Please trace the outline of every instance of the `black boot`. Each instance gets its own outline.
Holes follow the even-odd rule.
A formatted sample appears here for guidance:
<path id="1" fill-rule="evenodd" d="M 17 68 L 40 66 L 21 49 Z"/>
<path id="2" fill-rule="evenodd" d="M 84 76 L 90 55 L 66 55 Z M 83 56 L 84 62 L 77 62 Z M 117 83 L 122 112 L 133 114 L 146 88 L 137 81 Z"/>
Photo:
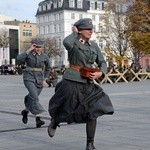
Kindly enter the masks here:
<path id="1" fill-rule="evenodd" d="M 21 114 L 23 117 L 22 118 L 22 122 L 25 124 L 27 124 L 28 120 L 28 115 L 29 111 L 25 110 L 23 110 L 22 109 Z"/>
<path id="2" fill-rule="evenodd" d="M 88 144 L 87 142 L 86 150 L 97 150 L 94 145 L 93 142 L 89 142 Z"/>
<path id="3" fill-rule="evenodd" d="M 51 122 L 48 127 L 47 131 L 49 136 L 52 137 L 55 135 L 55 132 L 58 125 L 58 124 L 52 117 Z"/>
<path id="4" fill-rule="evenodd" d="M 36 127 L 39 128 L 43 125 L 46 123 L 39 118 L 41 117 L 36 117 Z"/>
<path id="5" fill-rule="evenodd" d="M 88 120 L 87 124 L 86 125 L 87 140 L 86 150 L 97 150 L 94 145 L 94 138 L 96 127 L 97 120 L 95 119 L 90 120 L 92 119 Z"/>

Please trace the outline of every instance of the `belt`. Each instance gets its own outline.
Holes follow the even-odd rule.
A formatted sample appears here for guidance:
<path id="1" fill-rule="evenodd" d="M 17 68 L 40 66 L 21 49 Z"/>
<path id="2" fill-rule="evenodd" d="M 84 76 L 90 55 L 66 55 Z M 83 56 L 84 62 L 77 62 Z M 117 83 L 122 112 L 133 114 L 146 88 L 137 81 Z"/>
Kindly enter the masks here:
<path id="1" fill-rule="evenodd" d="M 70 68 L 74 69 L 72 70 L 81 71 L 79 70 L 83 67 L 77 65 L 71 64 L 70 63 Z"/>
<path id="2" fill-rule="evenodd" d="M 99 72 L 100 70 L 96 68 L 92 68 L 84 66 L 80 66 L 72 64 L 70 64 L 70 68 L 72 68 L 74 70 L 78 71 L 85 70 L 91 72 Z"/>
<path id="3" fill-rule="evenodd" d="M 37 72 L 39 71 L 43 71 L 43 69 L 41 68 L 37 68 L 27 67 L 25 70 Z"/>

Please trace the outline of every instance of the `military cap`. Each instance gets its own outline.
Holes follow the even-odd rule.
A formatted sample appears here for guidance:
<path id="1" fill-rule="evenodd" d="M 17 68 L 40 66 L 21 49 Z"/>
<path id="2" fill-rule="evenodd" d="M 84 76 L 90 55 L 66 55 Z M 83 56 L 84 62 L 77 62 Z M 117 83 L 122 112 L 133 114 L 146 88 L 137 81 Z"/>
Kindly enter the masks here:
<path id="1" fill-rule="evenodd" d="M 93 29 L 93 27 L 92 20 L 89 18 L 83 18 L 81 19 L 76 22 L 75 22 L 74 26 L 76 26 L 78 30 L 79 29 Z"/>
<path id="2" fill-rule="evenodd" d="M 34 44 L 38 45 L 36 46 L 41 46 L 43 44 L 42 40 L 38 38 L 33 38 L 35 39 L 32 39 L 31 43 Z"/>

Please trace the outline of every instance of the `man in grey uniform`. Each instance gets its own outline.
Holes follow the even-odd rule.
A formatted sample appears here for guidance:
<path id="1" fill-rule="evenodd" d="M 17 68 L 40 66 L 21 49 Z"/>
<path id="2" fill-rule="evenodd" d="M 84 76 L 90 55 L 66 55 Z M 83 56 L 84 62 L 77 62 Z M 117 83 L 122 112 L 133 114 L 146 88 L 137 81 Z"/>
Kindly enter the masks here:
<path id="1" fill-rule="evenodd" d="M 36 127 L 38 128 L 45 124 L 45 122 L 41 120 L 40 115 L 41 113 L 45 111 L 42 106 L 39 102 L 39 96 L 43 88 L 43 87 L 47 85 L 46 80 L 48 78 L 50 71 L 50 63 L 49 58 L 42 50 L 42 42 L 40 39 L 36 38 L 31 41 L 31 44 L 32 42 L 30 49 L 25 52 L 24 52 L 17 56 L 17 60 L 22 63 L 26 63 L 26 67 L 23 71 L 23 78 L 24 84 L 27 89 L 29 93 L 25 96 L 24 100 L 25 108 L 26 109 L 22 110 L 21 114 L 23 118 L 22 119 L 22 120 L 25 125 L 28 121 L 28 113 L 31 112 L 34 116 L 35 114 L 36 122 Z"/>

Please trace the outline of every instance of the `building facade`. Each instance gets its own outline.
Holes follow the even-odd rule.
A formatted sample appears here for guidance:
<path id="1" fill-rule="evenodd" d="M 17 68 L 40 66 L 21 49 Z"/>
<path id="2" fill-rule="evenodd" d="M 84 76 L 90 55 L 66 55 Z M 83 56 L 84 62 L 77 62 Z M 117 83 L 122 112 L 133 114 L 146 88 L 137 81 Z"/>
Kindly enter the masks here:
<path id="1" fill-rule="evenodd" d="M 12 18 L 12 17 L 1 14 L 0 15 L 0 66 L 4 64 L 5 65 L 11 64 L 16 65 L 16 58 L 18 54 L 28 49 L 31 43 L 32 38 L 35 38 L 37 34 L 36 29 L 36 25 L 35 23 L 31 23 L 28 20 L 20 22 L 21 21 Z"/>
<path id="2" fill-rule="evenodd" d="M 74 23 L 78 20 L 82 18 L 90 18 L 93 20 L 94 28 L 94 33 L 92 39 L 96 41 L 101 48 L 103 47 L 104 41 L 96 39 L 96 32 L 100 30 L 99 22 L 101 21 L 102 14 L 104 13 L 104 9 L 106 2 L 105 0 L 54 0 L 45 0 L 39 3 L 36 15 L 37 30 L 37 34 L 42 38 L 44 38 L 51 37 L 56 39 L 60 46 L 61 52 L 61 57 L 57 57 L 53 59 L 52 65 L 55 66 L 68 65 L 68 56 L 67 52 L 64 47 L 63 48 L 62 42 L 65 37 L 71 33 L 71 30 Z"/>
<path id="3" fill-rule="evenodd" d="M 19 27 L 14 25 L 5 25 L 5 21 L 7 20 L 11 21 L 14 19 L 11 17 L 0 14 L 0 66 L 3 65 L 11 64 L 15 64 L 15 59 L 19 51 Z"/>
<path id="4" fill-rule="evenodd" d="M 7 25 L 11 25 L 18 26 L 19 28 L 19 40 L 20 38 L 19 43 L 19 53 L 20 53 L 28 49 L 30 45 L 31 40 L 36 37 L 37 34 L 36 29 L 36 24 L 34 23 L 29 23 L 31 22 L 27 20 L 25 21 L 20 22 L 19 20 L 15 20 L 11 21 L 5 21 L 4 24 Z"/>

